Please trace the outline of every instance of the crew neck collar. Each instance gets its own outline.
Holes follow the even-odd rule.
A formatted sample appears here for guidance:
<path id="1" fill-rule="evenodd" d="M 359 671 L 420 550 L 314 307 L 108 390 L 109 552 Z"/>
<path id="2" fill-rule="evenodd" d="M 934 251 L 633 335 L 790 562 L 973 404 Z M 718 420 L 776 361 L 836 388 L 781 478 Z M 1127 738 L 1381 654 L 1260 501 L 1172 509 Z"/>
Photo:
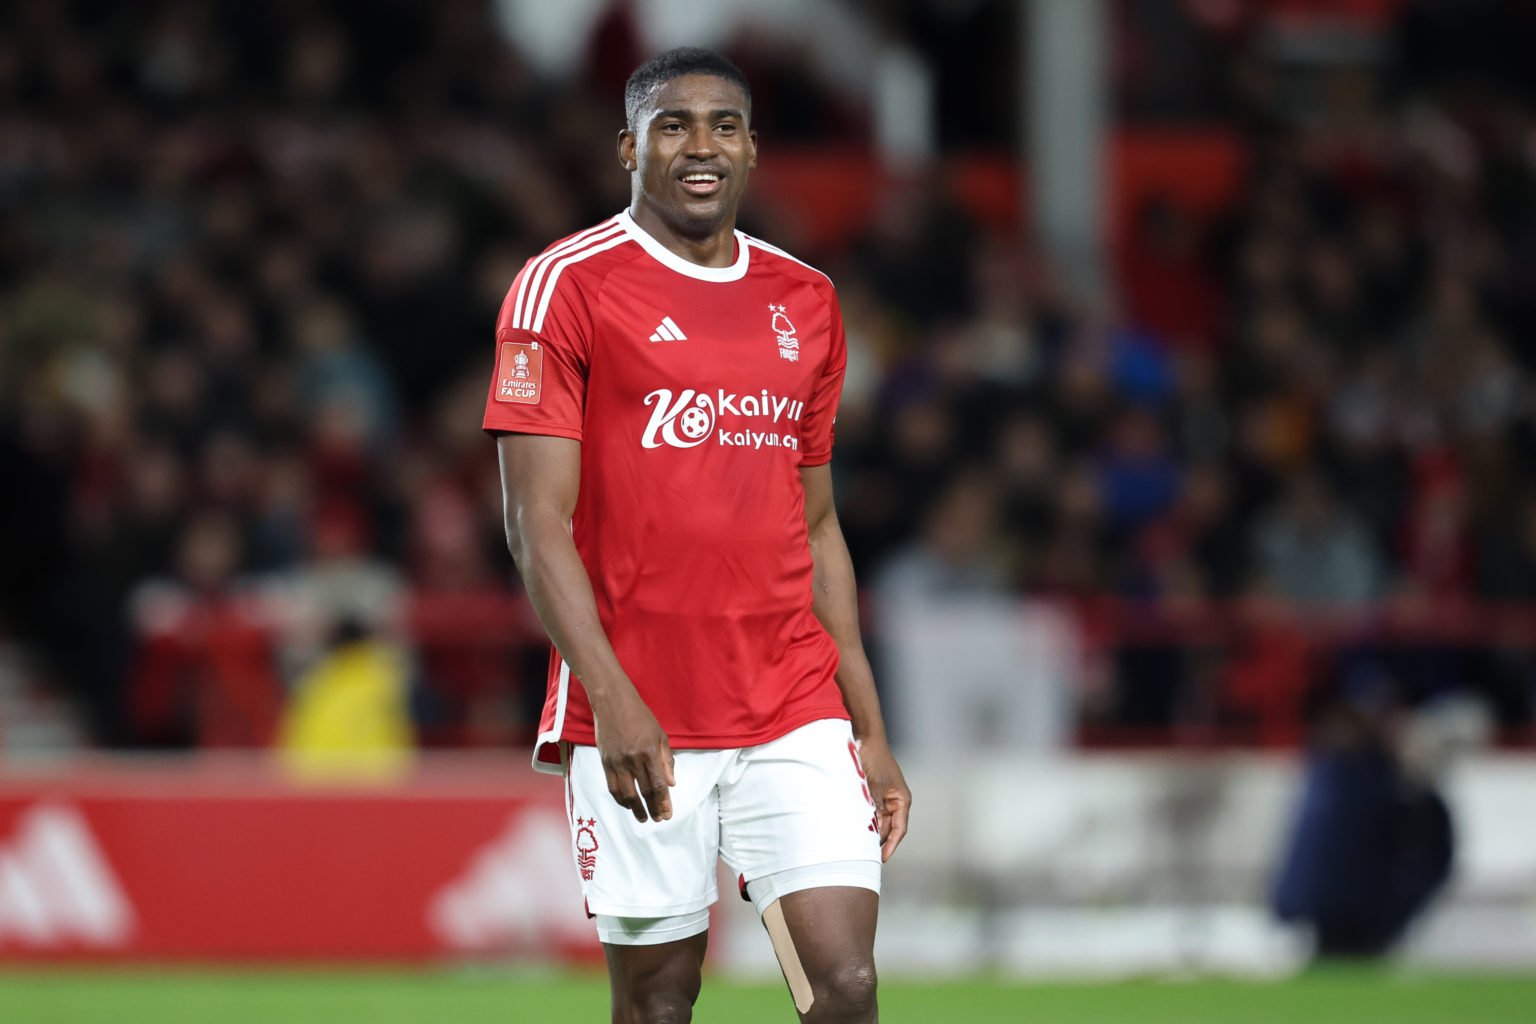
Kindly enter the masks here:
<path id="1" fill-rule="evenodd" d="M 726 267 L 707 267 L 696 264 L 679 256 L 650 234 L 634 220 L 628 208 L 619 214 L 619 219 L 627 234 L 637 242 L 649 255 L 673 271 L 698 280 L 709 282 L 732 282 L 742 279 L 746 274 L 750 257 L 745 238 L 739 230 L 733 232 L 737 253 L 735 263 Z"/>

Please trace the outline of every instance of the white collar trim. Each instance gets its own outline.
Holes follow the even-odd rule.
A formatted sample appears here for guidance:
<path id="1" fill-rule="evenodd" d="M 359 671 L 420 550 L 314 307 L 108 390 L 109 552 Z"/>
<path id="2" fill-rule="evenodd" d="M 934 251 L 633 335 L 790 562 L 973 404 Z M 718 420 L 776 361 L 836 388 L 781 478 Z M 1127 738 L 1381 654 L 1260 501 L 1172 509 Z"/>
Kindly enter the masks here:
<path id="1" fill-rule="evenodd" d="M 731 282 L 741 280 L 747 273 L 750 256 L 746 237 L 739 231 L 733 232 L 738 257 L 731 266 L 718 268 L 701 266 L 678 256 L 645 230 L 634 219 L 627 208 L 617 216 L 627 234 L 643 248 L 650 256 L 671 270 L 694 279 L 710 282 Z"/>

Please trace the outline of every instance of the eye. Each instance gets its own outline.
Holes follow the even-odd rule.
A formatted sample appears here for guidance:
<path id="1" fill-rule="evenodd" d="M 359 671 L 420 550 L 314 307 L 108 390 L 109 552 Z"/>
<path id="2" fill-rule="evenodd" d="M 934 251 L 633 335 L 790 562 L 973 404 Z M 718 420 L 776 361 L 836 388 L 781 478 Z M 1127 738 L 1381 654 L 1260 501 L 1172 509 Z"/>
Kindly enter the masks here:
<path id="1" fill-rule="evenodd" d="M 728 122 L 716 125 L 715 131 L 726 134 L 734 134 L 738 127 L 733 123 Z"/>
<path id="2" fill-rule="evenodd" d="M 685 130 L 684 126 L 679 122 L 672 121 L 664 123 L 661 127 L 661 131 L 669 133 L 675 133 Z"/>

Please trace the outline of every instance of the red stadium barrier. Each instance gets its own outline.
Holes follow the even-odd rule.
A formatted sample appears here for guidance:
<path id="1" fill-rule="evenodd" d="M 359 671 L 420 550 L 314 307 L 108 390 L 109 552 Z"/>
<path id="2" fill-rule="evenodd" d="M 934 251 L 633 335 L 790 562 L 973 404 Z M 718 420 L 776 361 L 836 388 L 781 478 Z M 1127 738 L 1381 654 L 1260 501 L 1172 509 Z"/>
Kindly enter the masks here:
<path id="1" fill-rule="evenodd" d="M 1410 597 L 1375 604 L 1305 607 L 1274 600 L 1140 602 L 1099 596 L 1070 602 L 1087 648 L 1104 656 L 1131 651 L 1177 651 L 1201 659 L 1215 684 L 1204 713 L 1159 726 L 1103 722 L 1080 723 L 1077 742 L 1084 747 L 1295 748 L 1306 739 L 1306 701 L 1337 675 L 1340 658 L 1364 653 L 1378 665 L 1385 656 L 1395 660 L 1393 673 L 1412 660 L 1439 666 L 1433 689 L 1443 693 L 1460 687 L 1475 692 L 1480 686 L 1444 662 L 1446 654 L 1531 658 L 1536 651 L 1536 608 L 1528 604 Z M 1496 738 L 1504 747 L 1536 747 L 1536 734 L 1525 712 L 1519 721 L 1495 722 Z"/>
<path id="2" fill-rule="evenodd" d="M 600 959 L 600 950 L 582 909 L 559 784 L 531 776 L 525 759 L 507 755 L 425 766 L 408 779 L 383 786 L 302 786 L 284 779 L 267 761 L 222 759 L 74 769 L 55 775 L 0 777 L 0 961 L 430 961 L 444 958 L 500 956 L 564 961 Z"/>
<path id="3" fill-rule="evenodd" d="M 1449 649 L 1499 654 L 1536 651 L 1536 606 L 1463 600 L 1404 599 L 1375 605 L 1307 609 L 1272 600 L 1140 602 L 1108 597 L 1064 599 L 1090 653 L 1106 657 L 1137 649 L 1197 653 L 1214 688 L 1207 718 L 1185 718 L 1159 726 L 1096 719 L 1081 722 L 1077 739 L 1084 746 L 1292 747 L 1304 740 L 1304 700 L 1328 674 L 1339 653 L 1364 648 L 1408 654 Z M 440 704 L 457 712 L 418 726 L 420 742 L 434 747 L 499 749 L 532 741 L 533 720 L 486 720 L 476 709 L 541 696 L 545 640 L 525 597 L 500 592 L 456 596 L 416 595 L 409 603 L 402 628 L 418 657 L 423 683 Z M 193 738 L 204 749 L 251 745 L 254 730 L 236 714 L 251 703 L 214 699 L 227 687 L 226 678 L 245 679 L 258 669 L 275 680 L 275 631 L 261 645 L 244 639 L 233 651 L 208 652 L 218 638 L 184 628 L 144 638 L 129 699 L 137 720 L 178 719 L 177 691 L 149 685 L 168 673 L 156 673 L 155 653 L 165 647 L 196 654 L 194 669 L 169 676 L 196 696 L 194 710 L 209 719 Z M 1536 733 L 1525 718 L 1502 722 L 1501 740 L 1509 745 L 1536 746 Z M 880 622 L 871 620 L 869 636 L 878 645 Z M 152 744 L 154 731 L 142 731 Z"/>

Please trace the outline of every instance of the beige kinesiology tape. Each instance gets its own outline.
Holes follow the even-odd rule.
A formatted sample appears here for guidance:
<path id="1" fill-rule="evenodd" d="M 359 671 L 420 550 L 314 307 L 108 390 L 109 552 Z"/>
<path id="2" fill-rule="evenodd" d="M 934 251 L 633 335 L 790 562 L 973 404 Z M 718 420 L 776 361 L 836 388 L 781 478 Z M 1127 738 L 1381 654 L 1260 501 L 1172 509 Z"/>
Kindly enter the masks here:
<path id="1" fill-rule="evenodd" d="M 798 1012 L 803 1015 L 812 1007 L 814 997 L 811 986 L 797 952 L 784 917 L 780 901 L 776 900 L 763 912 L 762 919 L 771 941 Z"/>

